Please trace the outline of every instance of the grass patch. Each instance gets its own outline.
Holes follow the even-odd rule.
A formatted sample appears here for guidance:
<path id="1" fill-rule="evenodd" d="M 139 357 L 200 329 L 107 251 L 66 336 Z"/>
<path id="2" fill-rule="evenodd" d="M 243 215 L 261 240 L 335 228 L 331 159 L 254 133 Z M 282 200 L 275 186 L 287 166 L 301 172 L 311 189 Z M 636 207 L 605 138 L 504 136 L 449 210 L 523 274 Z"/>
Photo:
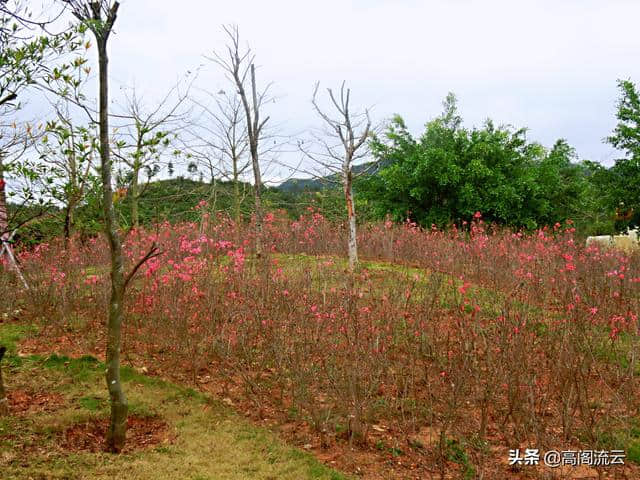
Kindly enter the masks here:
<path id="1" fill-rule="evenodd" d="M 83 408 L 92 412 L 95 412 L 103 409 L 107 406 L 105 400 L 95 396 L 86 396 L 79 399 L 78 402 Z"/>
<path id="2" fill-rule="evenodd" d="M 453 462 L 457 463 L 463 467 L 462 478 L 465 480 L 471 480 L 476 478 L 476 469 L 472 464 L 466 452 L 464 444 L 461 444 L 457 439 L 447 439 L 447 451 L 448 449 L 447 457 Z"/>
<path id="3" fill-rule="evenodd" d="M 220 402 L 215 402 L 199 392 L 142 375 L 129 368 L 123 368 L 124 387 L 129 401 L 131 414 L 140 417 L 156 417 L 167 423 L 167 439 L 149 448 L 119 455 L 66 450 L 63 444 L 64 434 L 71 426 L 106 418 L 109 408 L 103 375 L 104 365 L 93 357 L 73 359 L 64 356 L 53 355 L 46 357 L 25 357 L 21 363 L 4 369 L 7 391 L 36 395 L 49 394 L 58 400 L 21 413 L 14 412 L 0 421 L 0 470 L 4 479 L 44 478 L 61 479 L 107 479 L 116 478 L 139 479 L 210 479 L 221 480 L 248 479 L 287 479 L 342 480 L 347 478 L 321 464 L 311 455 L 284 444 L 269 431 L 254 426 L 234 413 Z M 29 333 L 30 328 L 14 324 L 0 325 L 0 339 L 15 352 L 17 342 Z"/>
<path id="4" fill-rule="evenodd" d="M 631 421 L 631 425 L 626 428 L 623 427 L 604 432 L 597 432 L 595 446 L 597 449 L 608 450 L 624 450 L 626 455 L 625 463 L 632 463 L 640 465 L 640 418 L 636 418 Z M 588 438 L 585 434 L 584 438 Z"/>
<path id="5" fill-rule="evenodd" d="M 640 464 L 640 440 L 635 440 L 631 441 L 627 446 L 626 453 L 626 461 L 632 462 L 636 464 Z"/>
<path id="6" fill-rule="evenodd" d="M 36 327 L 32 325 L 27 325 L 15 323 L 4 323 L 0 325 L 0 345 L 7 347 L 7 354 L 15 354 L 17 344 L 20 340 L 37 331 Z"/>

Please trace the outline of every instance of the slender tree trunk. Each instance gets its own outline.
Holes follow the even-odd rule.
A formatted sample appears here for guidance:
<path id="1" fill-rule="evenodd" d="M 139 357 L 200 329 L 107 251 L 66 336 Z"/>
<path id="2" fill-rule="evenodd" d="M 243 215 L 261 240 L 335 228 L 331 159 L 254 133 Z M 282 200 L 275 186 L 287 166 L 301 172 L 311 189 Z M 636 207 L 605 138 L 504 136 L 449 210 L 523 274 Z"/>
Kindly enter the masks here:
<path id="1" fill-rule="evenodd" d="M 233 166 L 233 187 L 234 203 L 233 207 L 234 211 L 234 220 L 237 226 L 239 225 L 241 220 L 240 203 L 239 175 L 238 170 L 238 160 L 236 157 L 235 152 L 233 152 L 233 158 L 232 162 Z"/>
<path id="2" fill-rule="evenodd" d="M 70 237 L 71 237 L 73 229 L 73 221 L 74 221 L 73 217 L 75 206 L 75 201 L 71 200 L 70 199 L 65 211 L 64 230 L 64 237 L 65 247 L 68 247 Z"/>
<path id="3" fill-rule="evenodd" d="M 105 218 L 105 231 L 109 243 L 111 258 L 111 295 L 109 305 L 107 333 L 106 364 L 106 378 L 111 404 L 111 412 L 110 425 L 107 434 L 107 448 L 113 452 L 120 452 L 125 445 L 128 407 L 127 400 L 121 385 L 120 371 L 121 330 L 123 319 L 123 305 L 125 285 L 123 252 L 113 203 L 112 170 L 109 141 L 108 110 L 108 60 L 106 40 L 98 38 L 99 69 L 100 141 L 101 174 L 103 193 L 103 211 Z"/>
<path id="4" fill-rule="evenodd" d="M 135 229 L 139 229 L 139 206 L 138 202 L 139 196 L 139 174 L 140 166 L 136 161 L 132 173 L 132 179 L 129 193 L 130 197 L 131 215 L 132 224 Z"/>
<path id="5" fill-rule="evenodd" d="M 77 166 L 75 154 L 75 138 L 73 132 L 73 128 L 71 128 L 71 137 L 70 142 L 68 145 L 69 150 L 72 152 L 68 158 L 68 163 L 70 176 L 67 195 L 67 208 L 65 214 L 64 234 L 65 248 L 68 248 L 69 240 L 71 236 L 73 227 L 73 217 L 75 206 L 77 202 L 76 198 L 79 190 L 78 185 L 77 170 Z"/>
<path id="6" fill-rule="evenodd" d="M 357 267 L 358 261 L 356 229 L 356 213 L 353 199 L 352 178 L 352 173 L 350 168 L 344 172 L 344 190 L 348 221 L 348 248 L 349 268 L 352 272 Z"/>
<path id="7" fill-rule="evenodd" d="M 212 173 L 210 184 L 211 190 L 209 195 L 207 199 L 207 208 L 200 211 L 200 233 L 201 235 L 207 231 L 208 231 L 212 214 L 214 217 L 214 224 L 215 222 L 216 209 L 217 197 L 217 181 L 214 175 Z"/>
<path id="8" fill-rule="evenodd" d="M 2 360 L 7 349 L 3 346 L 0 346 L 0 417 L 8 415 L 9 411 L 8 406 L 8 400 L 6 396 L 6 392 L 4 387 L 4 383 L 2 375 Z"/>
<path id="9" fill-rule="evenodd" d="M 3 153 L 4 152 L 0 151 L 0 240 L 5 241 L 9 238 L 8 225 L 8 211 L 4 175 L 3 157 Z"/>
<path id="10" fill-rule="evenodd" d="M 241 225 L 242 221 L 241 210 L 241 199 L 239 179 L 239 175 L 237 165 L 238 160 L 234 153 L 233 162 L 233 203 L 235 230 L 235 244 L 239 246 L 241 239 Z"/>
<path id="11" fill-rule="evenodd" d="M 262 212 L 261 195 L 261 180 L 259 167 L 257 159 L 257 152 L 253 162 L 254 180 L 254 199 L 255 221 L 255 231 L 256 237 L 255 241 L 256 249 L 256 257 L 259 258 L 262 256 L 262 220 L 263 216 Z"/>
<path id="12" fill-rule="evenodd" d="M 255 76 L 255 69 L 254 64 L 251 64 L 251 81 L 254 111 L 253 119 L 254 123 L 250 140 L 250 148 L 252 160 L 252 165 L 254 176 L 254 196 L 256 224 L 256 257 L 259 258 L 262 256 L 262 228 L 263 216 L 261 200 L 261 193 L 262 187 L 258 146 L 260 131 L 258 114 L 259 112 L 257 92 Z M 246 120 L 250 121 L 250 115 Z"/>
<path id="13" fill-rule="evenodd" d="M 234 181 L 234 220 L 237 225 L 241 223 L 241 207 L 239 182 L 236 178 Z"/>

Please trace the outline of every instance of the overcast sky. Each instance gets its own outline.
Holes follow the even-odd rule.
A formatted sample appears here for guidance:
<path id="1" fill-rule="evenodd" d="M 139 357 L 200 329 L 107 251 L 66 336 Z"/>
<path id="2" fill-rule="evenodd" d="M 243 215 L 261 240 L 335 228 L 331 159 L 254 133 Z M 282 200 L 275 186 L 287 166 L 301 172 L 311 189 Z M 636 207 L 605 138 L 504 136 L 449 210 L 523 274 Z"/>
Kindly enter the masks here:
<path id="1" fill-rule="evenodd" d="M 255 51 L 259 83 L 274 82 L 273 91 L 279 99 L 267 111 L 282 134 L 290 134 L 318 124 L 309 104 L 314 83 L 336 87 L 345 79 L 352 90 L 352 106 L 373 106 L 373 119 L 380 121 L 398 112 L 415 134 L 421 133 L 424 123 L 440 113 L 442 100 L 449 90 L 458 95 L 460 111 L 467 126 L 480 125 L 488 116 L 497 123 L 529 128 L 528 138 L 550 147 L 557 138 L 566 138 L 581 157 L 611 164 L 617 153 L 601 141 L 615 126 L 616 79 L 625 77 L 640 82 L 640 36 L 638 32 L 640 0 L 377 0 L 269 1 L 247 0 L 217 1 L 191 0 L 123 0 L 111 47 L 111 74 L 117 85 L 135 85 L 150 99 L 162 93 L 187 71 L 204 65 L 198 84 L 213 91 L 230 89 L 219 68 L 205 60 L 203 55 L 223 50 L 226 42 L 221 24 L 237 24 L 243 41 Z"/>

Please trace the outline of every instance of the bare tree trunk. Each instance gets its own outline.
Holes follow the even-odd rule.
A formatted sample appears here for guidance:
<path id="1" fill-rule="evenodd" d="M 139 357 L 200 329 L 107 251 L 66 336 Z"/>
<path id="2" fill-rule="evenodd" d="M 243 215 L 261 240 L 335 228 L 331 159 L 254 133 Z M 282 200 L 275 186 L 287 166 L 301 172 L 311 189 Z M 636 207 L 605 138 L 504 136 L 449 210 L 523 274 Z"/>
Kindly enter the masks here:
<path id="1" fill-rule="evenodd" d="M 64 245 L 66 251 L 69 247 L 69 241 L 71 234 L 71 206 L 68 204 L 65 210 L 64 228 L 63 232 L 64 240 Z"/>
<path id="2" fill-rule="evenodd" d="M 256 257 L 259 258 L 262 256 L 262 229 L 263 215 L 261 201 L 261 194 L 262 186 L 259 159 L 258 144 L 260 132 L 259 120 L 258 99 L 255 76 L 255 66 L 251 63 L 251 83 L 254 111 L 254 124 L 253 128 L 250 132 L 250 149 L 252 160 L 252 164 L 254 176 L 254 195 L 256 231 Z"/>
<path id="3" fill-rule="evenodd" d="M 113 201 L 112 176 L 112 168 L 110 154 L 108 116 L 108 66 L 107 43 L 106 38 L 98 38 L 99 70 L 99 96 L 100 110 L 99 114 L 100 136 L 101 175 L 103 192 L 103 211 L 105 218 L 105 231 L 109 244 L 111 256 L 111 294 L 109 306 L 107 333 L 106 366 L 106 380 L 111 402 L 111 412 L 110 425 L 107 434 L 107 448 L 113 452 L 120 452 L 125 445 L 128 407 L 127 400 L 121 385 L 120 371 L 121 330 L 123 319 L 123 305 L 125 285 L 124 270 L 124 260 Z"/>
<path id="4" fill-rule="evenodd" d="M 130 197 L 131 215 L 132 224 L 135 229 L 139 229 L 139 202 L 138 204 L 139 196 L 139 177 L 140 165 L 136 162 L 132 171 L 132 179 L 129 193 Z"/>
<path id="5" fill-rule="evenodd" d="M 8 415 L 9 411 L 8 406 L 8 400 L 6 396 L 6 392 L 4 387 L 4 383 L 2 375 L 2 360 L 7 349 L 3 346 L 0 346 L 0 417 Z"/>
<path id="6" fill-rule="evenodd" d="M 234 182 L 234 220 L 237 226 L 241 221 L 241 203 L 239 183 L 237 179 Z"/>
<path id="7" fill-rule="evenodd" d="M 9 238 L 8 225 L 8 211 L 4 175 L 3 157 L 3 153 L 4 152 L 0 151 L 0 240 L 5 241 Z"/>
<path id="8" fill-rule="evenodd" d="M 255 239 L 256 257 L 261 259 L 262 253 L 262 241 L 263 229 L 262 222 L 263 216 L 262 211 L 261 198 L 260 175 L 258 170 L 255 181 L 254 192 L 255 218 L 255 229 L 256 241 Z"/>
<path id="9" fill-rule="evenodd" d="M 350 169 L 344 172 L 344 189 L 348 220 L 348 226 L 349 230 L 348 235 L 348 249 L 349 267 L 350 271 L 354 271 L 358 263 L 356 228 L 356 213 L 353 198 L 352 177 L 352 173 Z"/>
<path id="10" fill-rule="evenodd" d="M 235 149 L 233 149 L 232 152 L 233 183 L 234 207 L 234 220 L 237 226 L 241 222 L 240 200 L 239 177 L 238 166 L 238 158 L 237 160 Z"/>
<path id="11" fill-rule="evenodd" d="M 65 247 L 68 247 L 70 237 L 72 236 L 73 229 L 75 202 L 74 200 L 70 200 L 65 210 L 64 231 L 64 237 Z"/>
<path id="12" fill-rule="evenodd" d="M 235 228 L 235 241 L 236 245 L 240 245 L 241 237 L 241 224 L 243 220 L 241 212 L 241 200 L 238 165 L 238 159 L 234 148 L 233 150 L 232 156 L 233 178 L 233 204 Z"/>
<path id="13" fill-rule="evenodd" d="M 74 210 L 77 202 L 76 199 L 78 195 L 78 188 L 77 167 L 75 155 L 75 140 L 73 132 L 73 128 L 71 128 L 71 141 L 68 149 L 72 152 L 69 157 L 68 163 L 69 167 L 69 185 L 70 187 L 67 194 L 67 206 L 65 214 L 64 234 L 65 248 L 68 248 L 69 240 L 72 234 Z"/>

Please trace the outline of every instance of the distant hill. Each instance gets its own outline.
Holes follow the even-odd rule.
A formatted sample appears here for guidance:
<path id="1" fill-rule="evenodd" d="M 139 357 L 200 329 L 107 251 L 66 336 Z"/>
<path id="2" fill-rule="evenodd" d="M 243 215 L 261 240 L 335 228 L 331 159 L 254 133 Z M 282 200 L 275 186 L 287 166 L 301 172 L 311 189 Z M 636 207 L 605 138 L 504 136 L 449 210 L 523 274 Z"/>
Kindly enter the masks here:
<path id="1" fill-rule="evenodd" d="M 224 181 L 217 181 L 215 187 L 210 183 L 182 177 L 153 181 L 142 186 L 138 206 L 140 223 L 147 225 L 167 220 L 172 223 L 187 221 L 197 221 L 202 213 L 194 208 L 203 200 L 217 211 L 233 214 L 233 183 Z M 32 205 L 21 207 L 9 203 L 11 223 L 22 224 L 15 239 L 26 244 L 35 244 L 63 234 L 63 211 L 58 208 L 51 206 L 45 209 Z M 98 234 L 103 229 L 99 198 L 94 198 L 80 205 L 75 214 L 75 230 L 90 235 Z M 272 188 L 265 188 L 263 192 L 263 204 L 266 209 L 284 209 L 292 215 L 298 215 L 305 206 L 293 202 L 286 193 Z M 117 198 L 115 205 L 120 225 L 125 228 L 131 225 L 131 208 L 129 196 Z M 240 183 L 241 201 L 240 209 L 243 216 L 248 219 L 253 210 L 252 184 Z M 28 224 L 22 225 L 23 220 L 33 218 Z M 45 213 L 40 215 L 40 209 Z"/>
<path id="2" fill-rule="evenodd" d="M 337 174 L 333 174 L 322 177 L 312 178 L 293 178 L 289 179 L 274 188 L 278 190 L 289 193 L 316 192 L 329 188 L 334 188 L 339 185 L 341 180 Z M 365 171 L 369 174 L 375 174 L 381 166 L 375 162 L 368 162 L 358 165 L 354 165 L 353 170 L 354 174 L 359 174 Z"/>
<path id="3" fill-rule="evenodd" d="M 232 214 L 233 204 L 233 183 L 229 181 L 217 181 L 214 185 L 208 182 L 204 182 L 187 178 L 179 177 L 177 178 L 154 181 L 144 186 L 139 202 L 140 217 L 143 222 L 167 220 L 173 222 L 198 219 L 200 215 L 194 208 L 200 201 L 205 200 L 212 208 Z M 283 197 L 283 193 L 274 188 L 264 188 L 263 193 L 263 201 L 266 208 L 286 208 L 286 201 Z M 241 201 L 241 213 L 247 217 L 253 212 L 253 186 L 248 183 L 240 183 Z M 125 197 L 120 206 L 120 211 L 125 223 L 129 220 L 130 214 L 129 203 Z"/>
<path id="4" fill-rule="evenodd" d="M 140 222 L 147 225 L 167 220 L 172 223 L 186 221 L 197 221 L 202 213 L 194 208 L 204 199 L 213 210 L 233 215 L 233 183 L 226 181 L 217 181 L 215 186 L 211 183 L 183 177 L 173 178 L 153 181 L 141 187 L 138 209 Z M 344 214 L 344 201 L 340 187 L 339 178 L 330 175 L 323 178 L 313 178 L 309 179 L 297 178 L 290 179 L 275 187 L 268 187 L 263 190 L 263 207 L 267 210 L 283 210 L 292 218 L 296 218 L 305 213 L 309 206 L 322 210 L 327 218 L 341 218 Z M 36 217 L 19 229 L 16 239 L 26 244 L 33 244 L 48 240 L 63 233 L 63 212 L 55 207 L 48 208 L 45 215 L 37 215 L 38 206 L 30 206 L 22 209 L 15 223 L 19 223 L 24 218 Z M 98 234 L 102 229 L 102 215 L 100 209 L 100 198 L 94 196 L 80 205 L 75 214 L 75 231 L 90 235 Z M 249 219 L 253 211 L 254 200 L 251 183 L 241 183 L 241 213 L 245 219 Z M 131 225 L 131 208 L 129 196 L 118 198 L 115 205 L 120 225 L 125 228 Z M 370 174 L 376 172 L 380 167 L 372 162 L 353 167 L 356 174 L 366 171 Z M 10 204 L 10 211 L 15 212 L 18 207 Z M 362 205 L 361 216 L 364 214 Z"/>

